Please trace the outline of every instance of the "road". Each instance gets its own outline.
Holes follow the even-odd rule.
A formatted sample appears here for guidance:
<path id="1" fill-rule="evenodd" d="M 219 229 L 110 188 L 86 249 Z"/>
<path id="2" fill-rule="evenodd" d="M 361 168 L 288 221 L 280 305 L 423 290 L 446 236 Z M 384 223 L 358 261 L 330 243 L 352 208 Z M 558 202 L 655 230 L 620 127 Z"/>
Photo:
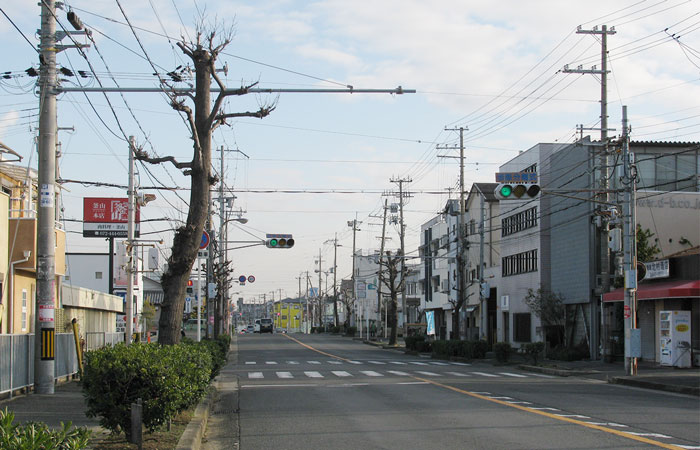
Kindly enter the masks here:
<path id="1" fill-rule="evenodd" d="M 696 397 L 631 388 L 580 377 L 563 378 L 521 371 L 513 366 L 499 366 L 483 362 L 461 363 L 428 359 L 392 350 L 383 350 L 337 335 L 239 335 L 234 360 L 224 369 L 238 376 L 236 405 L 223 405 L 224 409 L 238 412 L 240 449 L 356 449 L 365 448 L 404 449 L 461 448 L 484 449 L 576 449 L 673 448 L 700 449 L 700 406 Z M 226 427 L 231 438 L 236 427 L 214 417 L 213 426 Z"/>

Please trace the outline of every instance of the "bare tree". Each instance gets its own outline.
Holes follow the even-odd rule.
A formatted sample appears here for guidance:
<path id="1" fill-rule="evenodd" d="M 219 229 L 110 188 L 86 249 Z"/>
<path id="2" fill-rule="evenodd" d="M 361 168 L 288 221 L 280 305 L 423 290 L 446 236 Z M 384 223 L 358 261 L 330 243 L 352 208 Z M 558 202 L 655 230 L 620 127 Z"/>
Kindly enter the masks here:
<path id="1" fill-rule="evenodd" d="M 142 151 L 137 151 L 136 158 L 154 164 L 170 162 L 192 178 L 188 215 L 185 225 L 176 230 L 171 255 L 168 260 L 168 268 L 161 278 L 164 296 L 159 323 L 159 342 L 168 345 L 177 344 L 180 339 L 179 329 L 181 325 L 185 298 L 186 285 L 199 248 L 209 207 L 209 189 L 219 180 L 211 175 L 211 156 L 212 132 L 229 118 L 238 117 L 253 117 L 264 118 L 274 110 L 275 102 L 260 106 L 258 111 L 230 113 L 221 112 L 225 97 L 246 95 L 256 83 L 233 90 L 228 90 L 215 71 L 215 63 L 221 52 L 232 41 L 233 29 L 228 29 L 219 38 L 216 24 L 207 32 L 202 21 L 198 27 L 195 42 L 177 42 L 178 47 L 192 60 L 195 71 L 195 94 L 184 93 L 170 94 L 171 107 L 185 115 L 192 133 L 193 147 L 193 159 L 187 162 L 178 162 L 171 156 L 154 158 Z M 212 78 L 221 91 L 211 105 L 211 88 Z M 188 99 L 194 104 L 194 111 L 185 103 Z"/>
<path id="2" fill-rule="evenodd" d="M 543 289 L 528 289 L 528 293 L 524 300 L 525 304 L 528 306 L 532 313 L 540 319 L 543 328 L 545 332 L 545 340 L 548 340 L 555 347 L 564 342 L 566 318 L 566 306 L 564 302 L 564 297 L 560 294 Z"/>
<path id="3" fill-rule="evenodd" d="M 403 256 L 399 249 L 393 257 L 390 250 L 385 252 L 385 258 L 382 258 L 381 265 L 379 272 L 379 282 L 384 284 L 388 288 L 390 300 L 388 306 L 388 322 L 387 326 L 391 328 L 391 333 L 389 339 L 389 345 L 395 345 L 397 341 L 398 305 L 398 295 L 402 290 L 405 276 L 401 276 L 401 263 Z"/>

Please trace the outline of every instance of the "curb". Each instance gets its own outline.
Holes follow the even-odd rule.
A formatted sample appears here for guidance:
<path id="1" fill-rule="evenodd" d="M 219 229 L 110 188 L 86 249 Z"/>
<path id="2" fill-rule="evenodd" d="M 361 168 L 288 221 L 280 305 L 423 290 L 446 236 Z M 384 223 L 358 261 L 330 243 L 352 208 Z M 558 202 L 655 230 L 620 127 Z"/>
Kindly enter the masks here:
<path id="1" fill-rule="evenodd" d="M 589 375 L 597 373 L 596 371 L 586 370 L 581 370 L 559 369 L 555 368 L 538 366 L 526 365 L 518 365 L 518 368 L 522 370 L 539 373 L 563 377 Z"/>
<path id="2" fill-rule="evenodd" d="M 608 383 L 613 384 L 617 384 L 643 388 L 670 392 L 696 396 L 700 396 L 700 387 L 684 386 L 678 385 L 666 384 L 623 377 L 608 377 Z"/>
<path id="3" fill-rule="evenodd" d="M 206 429 L 213 399 L 217 391 L 214 386 L 204 399 L 197 406 L 193 417 L 190 421 L 180 438 L 175 450 L 197 450 L 201 448 L 202 439 Z"/>

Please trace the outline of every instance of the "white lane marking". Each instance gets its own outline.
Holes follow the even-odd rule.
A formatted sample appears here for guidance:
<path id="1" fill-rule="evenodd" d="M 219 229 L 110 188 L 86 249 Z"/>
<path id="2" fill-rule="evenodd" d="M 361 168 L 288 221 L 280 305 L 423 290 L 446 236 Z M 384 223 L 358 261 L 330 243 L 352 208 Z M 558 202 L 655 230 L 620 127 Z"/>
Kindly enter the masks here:
<path id="1" fill-rule="evenodd" d="M 307 377 L 312 378 L 323 378 L 323 374 L 322 376 L 319 372 L 313 371 L 305 371 L 304 373 Z"/>
<path id="2" fill-rule="evenodd" d="M 456 372 L 446 372 L 447 374 L 460 377 L 468 377 L 471 375 L 462 373 Z"/>
<path id="3" fill-rule="evenodd" d="M 640 433 L 627 431 L 627 433 L 638 436 L 647 437 L 651 437 L 667 439 L 673 439 L 671 438 L 673 437 L 658 433 Z"/>
<path id="4" fill-rule="evenodd" d="M 357 364 L 355 365 L 362 364 L 362 362 L 358 361 L 348 361 L 348 363 L 353 364 Z"/>
<path id="5" fill-rule="evenodd" d="M 470 392 L 473 394 L 485 395 L 489 396 L 487 395 L 493 395 L 489 392 Z"/>
<path id="6" fill-rule="evenodd" d="M 339 365 L 343 363 L 341 361 L 333 360 L 328 360 L 329 364 Z"/>
<path id="7" fill-rule="evenodd" d="M 432 365 L 445 366 L 450 365 L 447 363 L 435 361 L 432 361 L 430 364 Z"/>
<path id="8" fill-rule="evenodd" d="M 293 378 L 291 372 L 276 372 L 277 377 L 280 378 L 289 379 Z"/>
<path id="9" fill-rule="evenodd" d="M 532 404 L 531 402 L 523 401 L 508 401 L 505 403 L 514 404 L 521 404 L 528 405 Z"/>
<path id="10" fill-rule="evenodd" d="M 396 371 L 390 370 L 386 372 L 400 376 L 407 376 L 410 375 L 406 372 L 400 371 Z"/>
<path id="11" fill-rule="evenodd" d="M 428 363 L 416 361 L 411 361 L 410 364 L 425 366 L 429 365 L 428 364 Z"/>
<path id="12" fill-rule="evenodd" d="M 253 361 L 246 361 L 245 364 L 248 365 L 253 365 L 257 364 L 257 362 Z"/>
<path id="13" fill-rule="evenodd" d="M 677 446 L 684 449 L 692 450 L 696 450 L 700 449 L 700 446 L 696 446 L 680 445 L 676 444 L 676 446 Z"/>
<path id="14" fill-rule="evenodd" d="M 241 388 L 257 388 L 278 387 L 314 387 L 318 386 L 317 384 L 313 383 L 307 383 L 305 384 L 263 384 L 245 385 L 241 385 Z"/>
<path id="15" fill-rule="evenodd" d="M 370 384 L 368 383 L 342 383 L 344 384 L 330 385 L 326 387 L 331 388 L 337 388 L 350 387 L 363 386 L 367 386 Z"/>
<path id="16" fill-rule="evenodd" d="M 470 373 L 482 376 L 489 377 L 499 377 L 499 375 L 487 373 L 481 372 L 470 372 Z"/>
<path id="17" fill-rule="evenodd" d="M 362 374 L 373 377 L 380 377 L 384 375 L 374 371 L 360 371 Z"/>
<path id="18" fill-rule="evenodd" d="M 670 436 L 666 436 L 665 434 L 657 433 L 635 433 L 631 431 L 625 431 L 625 433 L 627 433 L 632 434 L 636 436 L 653 437 L 663 439 L 674 439 Z"/>
<path id="19" fill-rule="evenodd" d="M 275 361 L 266 361 L 265 364 L 270 365 L 276 365 L 279 364 Z"/>
<path id="20" fill-rule="evenodd" d="M 414 385 L 429 384 L 428 382 L 418 381 L 416 382 L 402 382 L 396 383 L 399 385 Z"/>
<path id="21" fill-rule="evenodd" d="M 505 372 L 499 372 L 499 374 L 512 377 L 523 378 L 527 377 L 528 376 L 520 374 Z"/>
<path id="22" fill-rule="evenodd" d="M 368 363 L 378 365 L 383 365 L 387 364 L 385 362 L 377 361 L 368 361 Z"/>
<path id="23" fill-rule="evenodd" d="M 307 361 L 307 363 L 314 365 L 319 365 L 322 364 L 318 361 Z"/>
<path id="24" fill-rule="evenodd" d="M 537 410 L 541 410 L 556 411 L 560 411 L 559 409 L 550 407 L 533 407 L 530 409 Z"/>
<path id="25" fill-rule="evenodd" d="M 471 366 L 471 364 L 467 363 L 456 362 L 452 361 L 454 362 L 449 363 L 453 365 L 464 366 Z"/>
<path id="26" fill-rule="evenodd" d="M 491 396 L 493 397 L 488 397 L 492 399 L 505 400 L 513 400 L 513 398 L 512 397 L 504 396 Z"/>
<path id="27" fill-rule="evenodd" d="M 416 371 L 416 373 L 428 376 L 440 376 L 442 375 L 433 372 L 423 371 Z"/>
<path id="28" fill-rule="evenodd" d="M 529 373 L 530 376 L 532 376 L 544 378 L 556 378 L 555 376 L 551 375 L 542 374 L 536 373 Z"/>
<path id="29" fill-rule="evenodd" d="M 287 364 L 293 365 L 297 365 L 300 363 L 297 361 L 286 361 Z"/>
<path id="30" fill-rule="evenodd" d="M 405 362 L 397 361 L 390 361 L 391 364 L 400 365 L 406 365 L 406 363 Z"/>
<path id="31" fill-rule="evenodd" d="M 346 371 L 331 371 L 333 372 L 330 372 L 339 377 L 349 377 L 352 375 Z"/>
<path id="32" fill-rule="evenodd" d="M 251 379 L 260 379 L 264 378 L 264 376 L 262 372 L 249 372 L 248 374 L 248 378 Z"/>
<path id="33" fill-rule="evenodd" d="M 574 414 L 554 414 L 557 416 L 562 417 L 573 418 L 586 419 L 590 419 L 590 416 Z"/>
<path id="34" fill-rule="evenodd" d="M 598 422 L 586 421 L 585 423 L 591 424 L 594 425 L 606 426 L 615 427 L 627 428 L 628 426 L 627 425 L 610 422 Z"/>

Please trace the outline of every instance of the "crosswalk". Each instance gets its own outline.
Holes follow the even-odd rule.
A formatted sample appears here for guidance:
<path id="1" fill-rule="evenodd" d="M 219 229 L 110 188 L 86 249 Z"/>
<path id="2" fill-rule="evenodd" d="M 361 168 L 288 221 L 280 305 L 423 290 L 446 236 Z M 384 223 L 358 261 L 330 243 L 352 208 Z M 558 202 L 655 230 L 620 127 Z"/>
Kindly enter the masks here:
<path id="1" fill-rule="evenodd" d="M 520 379 L 541 377 L 541 374 L 527 374 L 508 372 L 499 372 L 495 373 L 476 371 L 466 371 L 460 372 L 454 371 L 436 372 L 424 370 L 403 371 L 401 370 L 387 370 L 383 371 L 367 370 L 352 371 L 344 370 L 331 370 L 329 371 L 302 371 L 298 372 L 282 371 L 272 371 L 268 372 L 254 371 L 247 372 L 247 378 L 252 380 L 270 378 L 286 379 L 305 378 L 318 379 L 330 377 L 344 378 L 359 377 L 369 377 L 376 378 L 388 376 L 409 377 L 413 376 L 434 378 L 439 377 L 460 377 L 464 378 L 469 377 L 491 379 L 499 378 L 503 379 L 514 378 Z"/>
<path id="2" fill-rule="evenodd" d="M 472 364 L 468 363 L 449 361 L 407 361 L 385 360 L 367 360 L 365 361 L 340 359 L 333 359 L 329 360 L 294 360 L 276 361 L 272 360 L 268 361 L 255 361 L 249 360 L 242 363 L 246 365 L 277 365 L 281 364 L 294 365 L 306 364 L 315 365 L 322 365 L 326 364 L 337 365 L 346 365 L 344 364 L 361 365 L 368 364 L 380 366 L 387 365 L 398 365 L 405 366 L 409 365 L 426 366 L 469 366 Z"/>

